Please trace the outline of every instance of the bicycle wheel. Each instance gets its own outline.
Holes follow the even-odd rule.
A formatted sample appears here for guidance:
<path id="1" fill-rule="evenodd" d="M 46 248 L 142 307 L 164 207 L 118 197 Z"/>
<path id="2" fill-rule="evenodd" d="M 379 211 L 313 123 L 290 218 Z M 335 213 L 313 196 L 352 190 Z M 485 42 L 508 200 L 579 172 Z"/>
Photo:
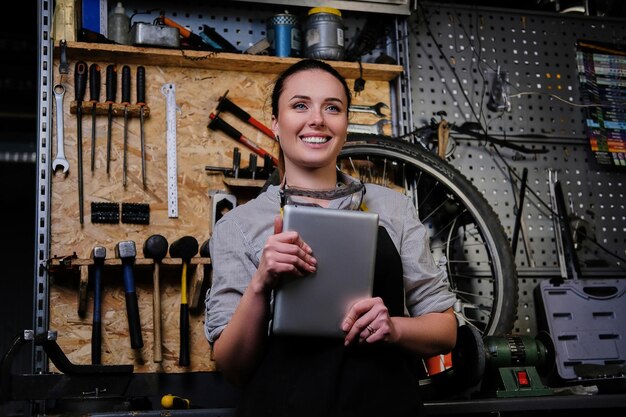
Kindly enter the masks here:
<path id="1" fill-rule="evenodd" d="M 403 192 L 412 197 L 420 218 L 429 231 L 431 250 L 435 260 L 446 266 L 451 286 L 457 297 L 455 311 L 460 322 L 474 327 L 484 336 L 511 332 L 517 312 L 518 289 L 517 274 L 509 242 L 499 219 L 485 198 L 465 176 L 449 164 L 415 145 L 389 137 L 373 135 L 367 138 L 359 137 L 349 138 L 339 157 L 340 169 L 366 182 L 377 183 Z"/>

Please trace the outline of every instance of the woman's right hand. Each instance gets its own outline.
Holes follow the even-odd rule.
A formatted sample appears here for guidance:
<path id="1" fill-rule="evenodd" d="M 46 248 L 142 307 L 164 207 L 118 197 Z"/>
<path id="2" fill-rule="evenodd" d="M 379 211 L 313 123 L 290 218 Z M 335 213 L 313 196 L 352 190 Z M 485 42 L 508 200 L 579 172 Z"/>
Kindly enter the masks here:
<path id="1" fill-rule="evenodd" d="M 316 270 L 316 260 L 312 255 L 312 250 L 310 246 L 305 243 L 297 232 L 293 231 L 282 232 L 282 220 L 281 216 L 276 216 L 274 220 L 274 234 L 269 237 L 266 242 L 261 257 L 255 278 L 257 282 L 263 289 L 267 290 L 275 288 L 279 281 L 279 277 L 284 274 L 299 276 L 303 276 Z"/>

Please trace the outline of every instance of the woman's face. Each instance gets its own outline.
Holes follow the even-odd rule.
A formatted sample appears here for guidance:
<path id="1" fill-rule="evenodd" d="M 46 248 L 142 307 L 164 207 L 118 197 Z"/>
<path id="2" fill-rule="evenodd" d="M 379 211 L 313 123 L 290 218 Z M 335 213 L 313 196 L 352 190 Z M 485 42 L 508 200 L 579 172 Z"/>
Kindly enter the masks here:
<path id="1" fill-rule="evenodd" d="M 278 117 L 273 117 L 272 124 L 273 131 L 280 138 L 280 144 L 284 154 L 286 170 L 297 168 L 319 168 L 331 166 L 335 170 L 336 159 L 346 139 L 348 122 L 347 98 L 342 83 L 333 76 L 322 70 L 305 70 L 292 75 L 286 79 L 278 103 Z"/>

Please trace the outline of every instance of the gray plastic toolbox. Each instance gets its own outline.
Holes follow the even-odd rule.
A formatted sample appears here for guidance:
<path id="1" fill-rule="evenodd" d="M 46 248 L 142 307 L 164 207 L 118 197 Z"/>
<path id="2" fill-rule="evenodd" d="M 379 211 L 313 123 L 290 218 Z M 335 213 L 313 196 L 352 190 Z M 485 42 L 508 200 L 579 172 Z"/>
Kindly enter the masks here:
<path id="1" fill-rule="evenodd" d="M 611 373 L 623 371 L 626 361 L 626 279 L 605 280 L 601 279 L 580 279 L 578 280 L 565 280 L 560 283 L 555 283 L 547 280 L 540 283 L 534 292 L 538 299 L 536 305 L 544 310 L 538 316 L 540 327 L 549 332 L 554 346 L 556 366 L 559 376 L 566 381 L 582 379 L 581 365 L 593 365 L 597 377 L 601 377 L 604 369 Z"/>

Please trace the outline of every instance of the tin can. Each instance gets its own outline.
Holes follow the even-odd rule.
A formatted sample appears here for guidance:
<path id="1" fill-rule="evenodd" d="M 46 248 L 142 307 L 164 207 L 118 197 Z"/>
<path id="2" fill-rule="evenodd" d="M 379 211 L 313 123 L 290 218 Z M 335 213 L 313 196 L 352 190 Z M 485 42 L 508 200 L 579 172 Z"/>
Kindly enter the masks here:
<path id="1" fill-rule="evenodd" d="M 267 31 L 267 39 L 270 45 L 270 53 L 278 57 L 294 57 L 300 55 L 301 45 L 301 37 L 297 18 L 286 10 L 285 13 L 272 16 L 268 22 Z"/>
<path id="2" fill-rule="evenodd" d="M 326 7 L 317 7 L 309 10 L 306 26 L 304 56 L 310 58 L 333 60 L 339 60 L 343 59 L 344 53 L 344 27 L 341 12 L 337 9 Z"/>

